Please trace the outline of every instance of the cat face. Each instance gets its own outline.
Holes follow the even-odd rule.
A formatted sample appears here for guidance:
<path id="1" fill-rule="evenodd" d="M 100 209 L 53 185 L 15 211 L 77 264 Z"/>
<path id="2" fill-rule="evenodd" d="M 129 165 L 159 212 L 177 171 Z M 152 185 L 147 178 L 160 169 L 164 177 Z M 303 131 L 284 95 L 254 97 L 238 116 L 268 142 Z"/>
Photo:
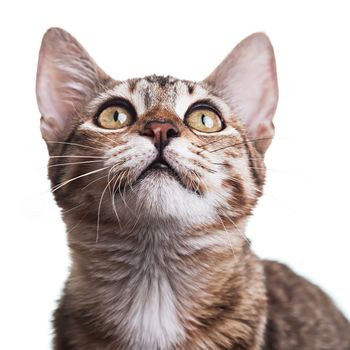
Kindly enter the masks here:
<path id="1" fill-rule="evenodd" d="M 230 226 L 249 214 L 261 192 L 265 174 L 262 157 L 273 135 L 272 117 L 277 104 L 277 87 L 272 47 L 264 34 L 255 34 L 241 43 L 205 81 L 197 83 L 168 77 L 153 76 L 125 81 L 116 81 L 106 75 L 95 63 L 75 39 L 60 29 L 51 29 L 45 35 L 40 53 L 37 81 L 38 104 L 42 115 L 42 134 L 47 143 L 50 155 L 49 174 L 57 202 L 66 212 L 77 206 L 93 221 L 105 222 L 132 223 L 140 219 L 147 222 L 162 222 L 166 220 L 178 223 L 184 226 L 226 224 Z"/>

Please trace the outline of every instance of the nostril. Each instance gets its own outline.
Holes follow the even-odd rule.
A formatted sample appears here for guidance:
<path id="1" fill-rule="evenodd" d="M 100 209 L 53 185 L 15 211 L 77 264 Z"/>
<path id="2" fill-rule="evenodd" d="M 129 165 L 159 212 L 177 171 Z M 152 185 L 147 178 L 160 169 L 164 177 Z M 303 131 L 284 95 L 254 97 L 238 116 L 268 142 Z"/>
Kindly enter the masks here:
<path id="1" fill-rule="evenodd" d="M 154 131 L 150 128 L 145 128 L 140 132 L 141 134 L 141 135 L 153 137 L 154 135 Z"/>
<path id="2" fill-rule="evenodd" d="M 179 133 L 177 129 L 173 128 L 171 128 L 167 130 L 166 134 L 167 138 L 170 138 L 177 137 Z"/>
<path id="3" fill-rule="evenodd" d="M 179 131 L 177 127 L 173 123 L 169 121 L 160 121 L 152 120 L 154 121 L 149 121 L 145 124 L 140 132 L 141 135 L 151 137 L 154 144 L 158 149 L 162 149 L 169 143 L 170 139 L 179 136 Z"/>

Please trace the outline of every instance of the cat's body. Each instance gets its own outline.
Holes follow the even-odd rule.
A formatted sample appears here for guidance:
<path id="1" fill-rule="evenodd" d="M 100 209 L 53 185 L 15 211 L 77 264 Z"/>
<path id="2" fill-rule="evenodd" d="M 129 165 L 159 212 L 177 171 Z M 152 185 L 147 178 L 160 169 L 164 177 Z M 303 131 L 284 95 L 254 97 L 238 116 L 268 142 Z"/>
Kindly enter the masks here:
<path id="1" fill-rule="evenodd" d="M 166 77 L 154 76 L 120 82 L 113 80 L 100 70 L 74 38 L 60 29 L 52 29 L 45 36 L 40 54 L 37 89 L 39 107 L 42 114 L 42 132 L 50 153 L 49 175 L 57 203 L 63 210 L 72 257 L 72 269 L 59 306 L 55 314 L 55 350 L 169 350 L 173 349 L 308 350 L 350 350 L 350 325 L 324 293 L 280 264 L 261 261 L 252 252 L 244 235 L 245 225 L 262 191 L 265 175 L 263 155 L 273 135 L 272 119 L 277 103 L 277 85 L 272 47 L 265 35 L 258 34 L 243 41 L 205 81 L 197 83 Z"/>

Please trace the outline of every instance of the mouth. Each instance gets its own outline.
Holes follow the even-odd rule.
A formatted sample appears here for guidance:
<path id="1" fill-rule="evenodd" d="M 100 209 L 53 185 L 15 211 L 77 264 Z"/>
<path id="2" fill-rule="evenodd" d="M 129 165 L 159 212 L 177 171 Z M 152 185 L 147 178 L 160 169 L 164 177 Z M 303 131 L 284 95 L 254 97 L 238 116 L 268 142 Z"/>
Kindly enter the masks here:
<path id="1" fill-rule="evenodd" d="M 181 185 L 184 189 L 192 191 L 198 195 L 202 195 L 199 189 L 195 184 L 195 181 L 187 179 L 187 178 L 180 174 L 162 157 L 158 157 L 143 171 L 136 181 L 143 179 L 149 176 L 154 176 L 158 178 L 166 177 L 174 179 Z"/>
<path id="2" fill-rule="evenodd" d="M 144 177 L 148 175 L 149 173 L 153 172 L 157 172 L 167 174 L 179 180 L 181 180 L 176 172 L 166 160 L 162 157 L 158 157 L 142 172 L 139 178 L 139 179 Z"/>
<path id="3" fill-rule="evenodd" d="M 116 193 L 121 191 L 125 192 L 132 187 L 130 186 L 135 184 L 149 176 L 159 178 L 166 177 L 176 179 L 183 187 L 184 185 L 179 175 L 166 160 L 160 156 L 157 158 L 142 171 L 138 177 L 134 179 L 130 184 L 125 181 L 117 187 L 117 191 L 114 192 Z"/>
<path id="4" fill-rule="evenodd" d="M 177 172 L 162 156 L 158 156 L 155 160 L 150 163 L 139 175 L 139 176 L 132 181 L 132 183 L 124 183 L 118 187 L 118 191 L 123 190 L 123 192 L 127 191 L 131 186 L 141 181 L 146 178 L 150 177 L 152 181 L 157 180 L 161 181 L 166 179 L 166 178 L 175 180 L 181 186 L 185 189 L 193 192 L 198 195 L 202 194 L 196 181 L 198 179 L 189 178 L 180 173 Z"/>

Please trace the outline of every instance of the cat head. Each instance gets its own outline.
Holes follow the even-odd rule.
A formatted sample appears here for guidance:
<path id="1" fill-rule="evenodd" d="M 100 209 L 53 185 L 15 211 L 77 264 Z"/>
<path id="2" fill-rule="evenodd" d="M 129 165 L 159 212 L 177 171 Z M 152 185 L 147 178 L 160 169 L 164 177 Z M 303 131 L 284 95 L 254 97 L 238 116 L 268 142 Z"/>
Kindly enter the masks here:
<path id="1" fill-rule="evenodd" d="M 274 131 L 272 120 L 277 105 L 278 93 L 274 55 L 272 46 L 267 36 L 261 33 L 253 34 L 241 42 L 207 78 L 200 82 L 195 82 L 168 77 L 156 76 L 120 81 L 112 79 L 98 66 L 80 44 L 69 34 L 61 29 L 52 28 L 44 35 L 39 57 L 36 91 L 38 104 L 41 115 L 41 131 L 50 153 L 49 175 L 57 202 L 66 211 L 76 208 L 79 216 L 85 213 L 91 222 L 127 224 L 140 219 L 159 222 L 168 220 L 188 226 L 203 224 L 225 224 L 231 226 L 250 213 L 261 193 L 265 175 L 263 156 L 272 139 Z"/>

